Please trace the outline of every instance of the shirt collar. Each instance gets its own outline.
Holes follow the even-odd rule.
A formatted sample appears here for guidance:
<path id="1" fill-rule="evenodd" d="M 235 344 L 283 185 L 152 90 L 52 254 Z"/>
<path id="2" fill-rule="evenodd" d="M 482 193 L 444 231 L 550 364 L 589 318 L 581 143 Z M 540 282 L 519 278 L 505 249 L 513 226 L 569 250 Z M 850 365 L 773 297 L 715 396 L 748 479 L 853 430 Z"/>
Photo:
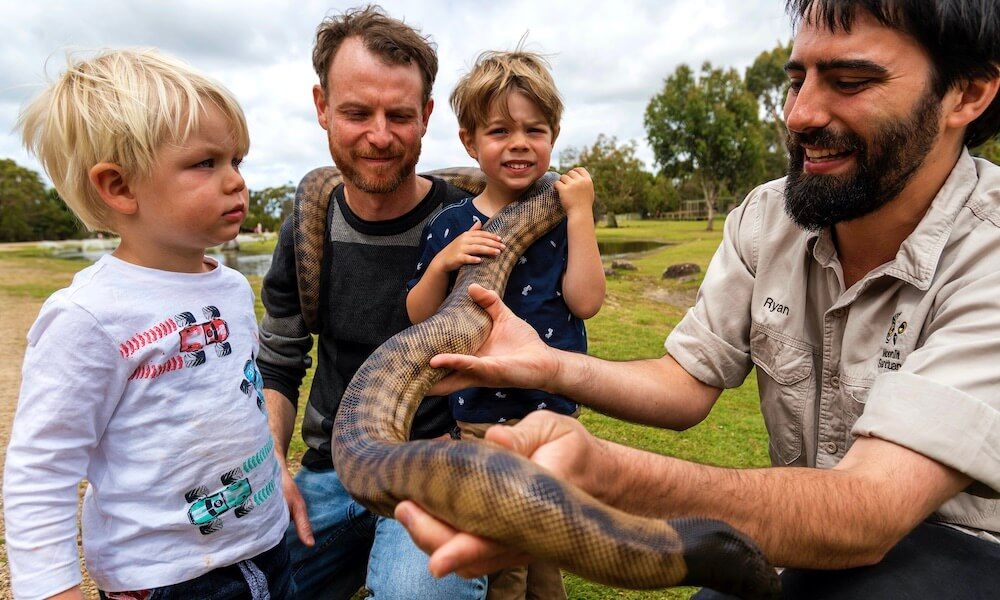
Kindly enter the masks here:
<path id="1" fill-rule="evenodd" d="M 919 289 L 925 290 L 929 288 L 942 252 L 961 209 L 965 207 L 978 181 L 976 166 L 967 149 L 963 149 L 962 153 L 945 182 L 939 190 L 925 214 L 914 230 L 902 243 L 894 259 L 882 267 L 872 271 L 864 279 L 886 274 L 910 283 Z M 811 246 L 814 258 L 823 266 L 829 266 L 837 255 L 830 227 L 806 234 L 807 244 Z"/>

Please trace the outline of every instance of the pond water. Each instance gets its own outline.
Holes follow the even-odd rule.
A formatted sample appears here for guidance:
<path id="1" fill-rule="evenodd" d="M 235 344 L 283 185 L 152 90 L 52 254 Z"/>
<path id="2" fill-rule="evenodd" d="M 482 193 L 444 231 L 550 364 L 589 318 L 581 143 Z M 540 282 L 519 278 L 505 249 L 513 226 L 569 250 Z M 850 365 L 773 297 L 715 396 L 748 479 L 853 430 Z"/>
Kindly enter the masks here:
<path id="1" fill-rule="evenodd" d="M 215 260 L 248 276 L 264 276 L 271 264 L 271 254 L 253 254 L 235 251 L 207 253 Z M 609 259 L 647 251 L 666 245 L 660 242 L 628 240 L 626 241 L 605 241 L 598 244 L 601 256 Z M 59 258 L 78 259 L 94 262 L 105 254 L 109 253 L 112 249 L 89 249 L 82 251 L 74 251 L 54 254 Z"/>
<path id="2" fill-rule="evenodd" d="M 603 258 L 610 258 L 639 253 L 659 248 L 668 245 L 660 242 L 639 240 L 617 240 L 613 241 L 602 241 L 598 242 L 599 249 L 600 253 Z"/>
<path id="3" fill-rule="evenodd" d="M 231 251 L 219 252 L 207 252 L 213 259 L 248 276 L 264 276 L 271 264 L 271 254 L 254 254 Z M 94 263 L 104 255 L 110 253 L 112 249 L 88 250 L 82 251 L 58 252 L 53 255 L 58 258 L 84 260 Z"/>

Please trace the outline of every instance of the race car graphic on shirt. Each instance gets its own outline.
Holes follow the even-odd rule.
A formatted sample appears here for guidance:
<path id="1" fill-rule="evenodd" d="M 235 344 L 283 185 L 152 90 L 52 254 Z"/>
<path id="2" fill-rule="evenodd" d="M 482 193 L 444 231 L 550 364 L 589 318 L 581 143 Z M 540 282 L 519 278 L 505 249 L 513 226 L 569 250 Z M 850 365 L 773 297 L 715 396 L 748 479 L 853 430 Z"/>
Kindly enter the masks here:
<path id="1" fill-rule="evenodd" d="M 256 507 L 264 503 L 275 491 L 276 483 L 273 477 L 255 493 L 249 479 L 250 473 L 263 463 L 273 453 L 273 439 L 269 438 L 268 442 L 239 466 L 227 472 L 220 477 L 223 487 L 210 494 L 208 486 L 200 486 L 192 489 L 185 493 L 184 497 L 187 504 L 187 517 L 190 524 L 198 526 L 201 535 L 208 535 L 221 529 L 223 525 L 221 517 L 231 510 L 235 518 L 239 519 L 247 515 Z"/>
<path id="2" fill-rule="evenodd" d="M 251 511 L 253 507 L 251 498 L 252 490 L 249 480 L 245 478 L 233 480 L 235 473 L 231 472 L 222 476 L 222 483 L 226 486 L 212 494 L 208 495 L 208 488 L 203 486 L 188 491 L 185 495 L 185 501 L 190 504 L 187 513 L 188 518 L 191 524 L 199 526 L 199 531 L 204 535 L 208 535 L 222 528 L 221 515 L 235 508 L 234 515 L 240 519 Z"/>
<path id="3" fill-rule="evenodd" d="M 221 357 L 228 356 L 232 351 L 231 344 L 227 341 L 230 333 L 228 323 L 222 319 L 219 309 L 214 306 L 206 306 L 202 308 L 205 321 L 199 323 L 192 312 L 182 312 L 134 335 L 119 345 L 119 352 L 123 358 L 129 358 L 141 349 L 174 333 L 179 335 L 178 354 L 162 362 L 148 362 L 136 367 L 129 379 L 151 379 L 172 371 L 187 367 L 196 367 L 206 363 L 206 348 L 213 347 L 217 356 Z"/>
<path id="4" fill-rule="evenodd" d="M 228 324 L 221 317 L 219 310 L 214 306 L 207 306 L 202 309 L 207 321 L 198 324 L 193 314 L 189 312 L 182 313 L 176 316 L 175 320 L 184 327 L 179 331 L 180 339 L 180 352 L 185 355 L 185 366 L 199 366 L 205 362 L 205 347 L 214 346 L 216 354 L 221 357 L 229 355 L 232 350 L 230 345 L 227 341 L 229 334 Z"/>
<path id="5" fill-rule="evenodd" d="M 255 400 L 258 408 L 261 412 L 265 412 L 264 404 L 265 400 L 263 389 L 263 378 L 255 362 L 255 358 L 252 353 L 250 359 L 244 364 L 243 373 L 245 378 L 240 385 L 241 391 L 249 397 Z"/>

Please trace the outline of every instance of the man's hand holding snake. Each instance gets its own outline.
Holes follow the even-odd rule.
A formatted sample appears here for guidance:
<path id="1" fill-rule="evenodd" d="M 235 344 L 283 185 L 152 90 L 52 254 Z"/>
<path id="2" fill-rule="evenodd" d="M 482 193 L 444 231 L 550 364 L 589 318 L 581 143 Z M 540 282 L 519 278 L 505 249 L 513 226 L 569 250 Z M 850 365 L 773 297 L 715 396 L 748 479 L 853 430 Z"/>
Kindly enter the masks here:
<path id="1" fill-rule="evenodd" d="M 514 387 L 551 390 L 559 370 L 558 351 L 545 344 L 534 329 L 510 311 L 495 292 L 474 284 L 469 287 L 469 296 L 487 311 L 493 321 L 492 331 L 475 356 L 460 354 L 440 354 L 431 359 L 430 366 L 437 368 L 448 368 L 456 371 L 440 381 L 430 390 L 430 394 L 440 395 L 475 386 L 492 387 Z"/>
<path id="2" fill-rule="evenodd" d="M 559 477 L 578 486 L 599 498 L 603 480 L 613 472 L 613 466 L 605 464 L 605 443 L 593 436 L 575 419 L 546 411 L 536 411 L 528 415 L 514 427 L 494 426 L 487 431 L 485 439 L 530 459 Z M 531 561 L 528 555 L 494 541 L 459 531 L 429 514 L 414 502 L 404 501 L 396 507 L 395 516 L 407 529 L 417 545 L 431 556 L 429 568 L 437 578 L 453 572 L 465 577 L 475 577 L 513 566 L 526 564 Z"/>

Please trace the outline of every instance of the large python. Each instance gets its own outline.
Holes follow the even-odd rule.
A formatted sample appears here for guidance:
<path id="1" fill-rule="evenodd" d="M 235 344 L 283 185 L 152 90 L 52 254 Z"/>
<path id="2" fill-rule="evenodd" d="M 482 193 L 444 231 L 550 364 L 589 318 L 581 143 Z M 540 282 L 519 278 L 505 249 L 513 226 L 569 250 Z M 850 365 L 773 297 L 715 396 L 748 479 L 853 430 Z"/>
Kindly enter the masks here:
<path id="1" fill-rule="evenodd" d="M 473 282 L 502 293 L 512 266 L 531 243 L 552 228 L 565 216 L 552 185 L 558 176 L 550 173 L 538 181 L 523 197 L 496 214 L 482 228 L 500 236 L 507 249 L 497 257 L 461 268 L 454 289 L 435 316 L 394 336 L 377 349 L 359 369 L 344 394 L 334 425 L 332 444 L 334 464 L 345 487 L 362 504 L 377 514 L 391 516 L 397 503 L 408 498 L 459 529 L 506 543 L 583 577 L 612 586 L 642 589 L 686 585 L 704 586 L 746 598 L 773 598 L 780 592 L 777 575 L 756 546 L 742 534 L 721 521 L 697 518 L 667 520 L 638 517 L 603 504 L 583 491 L 560 480 L 532 462 L 492 444 L 433 440 L 408 441 L 412 418 L 426 391 L 447 372 L 429 367 L 429 358 L 440 353 L 472 353 L 483 343 L 492 328 L 491 318 L 467 296 L 467 287 Z M 296 261 L 303 314 L 311 329 L 316 329 L 320 269 L 329 198 L 341 175 L 329 166 L 309 173 L 298 187 L 295 216 Z M 451 169 L 430 172 L 476 195 L 485 184 L 478 169 Z"/>

